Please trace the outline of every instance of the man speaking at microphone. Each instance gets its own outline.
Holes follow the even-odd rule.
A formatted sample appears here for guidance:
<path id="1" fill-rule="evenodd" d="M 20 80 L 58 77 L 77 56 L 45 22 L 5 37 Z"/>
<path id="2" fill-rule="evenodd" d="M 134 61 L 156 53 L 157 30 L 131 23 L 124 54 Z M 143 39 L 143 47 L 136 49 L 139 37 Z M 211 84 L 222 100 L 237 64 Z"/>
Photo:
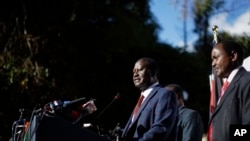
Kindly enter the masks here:
<path id="1" fill-rule="evenodd" d="M 157 63 L 153 59 L 149 58 L 141 58 L 135 63 L 133 71 L 133 81 L 135 86 L 142 92 L 133 112 L 132 113 L 123 131 L 121 138 L 124 141 L 176 141 L 178 112 L 178 106 L 175 94 L 172 92 L 159 85 L 158 79 L 159 73 L 159 68 Z"/>

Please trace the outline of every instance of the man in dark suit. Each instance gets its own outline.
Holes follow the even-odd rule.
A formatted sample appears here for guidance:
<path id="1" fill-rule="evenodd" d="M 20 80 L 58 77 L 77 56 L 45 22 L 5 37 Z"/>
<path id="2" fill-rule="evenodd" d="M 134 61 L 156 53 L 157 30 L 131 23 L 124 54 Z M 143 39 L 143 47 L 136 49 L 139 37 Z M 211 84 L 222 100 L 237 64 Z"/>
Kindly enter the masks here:
<path id="1" fill-rule="evenodd" d="M 177 127 L 176 129 L 178 114 L 178 108 L 176 98 L 174 93 L 170 91 L 159 85 L 158 79 L 159 69 L 158 65 L 153 59 L 149 58 L 141 58 L 135 63 L 133 71 L 133 80 L 135 87 L 141 90 L 142 94 L 140 95 L 144 97 L 141 105 L 136 114 L 132 113 L 123 131 L 121 138 L 125 141 L 175 141 L 176 137 Z"/>
<path id="2" fill-rule="evenodd" d="M 184 102 L 183 95 L 183 90 L 181 86 L 177 84 L 169 84 L 165 86 L 165 88 L 172 91 L 176 94 L 177 100 L 179 107 L 179 114 L 177 127 L 178 129 L 177 141 L 202 141 L 202 137 L 204 132 L 204 128 L 203 121 L 198 111 L 188 108 L 186 106 Z"/>
<path id="3" fill-rule="evenodd" d="M 220 95 L 221 95 L 209 122 L 208 141 L 230 141 L 230 125 L 237 124 L 239 125 L 250 124 L 250 72 L 247 72 L 242 66 L 243 58 L 244 58 L 243 54 L 243 50 L 241 46 L 234 41 L 221 41 L 214 46 L 211 53 L 212 64 L 211 64 L 214 70 L 215 75 L 222 79 L 224 79 L 224 83 L 227 84 L 227 88 L 222 91 Z"/>

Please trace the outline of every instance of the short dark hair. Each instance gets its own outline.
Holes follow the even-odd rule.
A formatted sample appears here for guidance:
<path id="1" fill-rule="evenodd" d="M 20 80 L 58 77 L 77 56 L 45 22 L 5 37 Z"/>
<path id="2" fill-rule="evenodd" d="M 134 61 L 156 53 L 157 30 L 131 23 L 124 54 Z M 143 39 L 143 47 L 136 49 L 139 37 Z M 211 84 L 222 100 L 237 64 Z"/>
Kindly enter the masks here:
<path id="1" fill-rule="evenodd" d="M 177 84 L 168 84 L 170 85 L 166 85 L 165 87 L 170 90 L 174 92 L 177 96 L 178 100 L 179 98 L 183 99 L 183 90 L 181 86 Z"/>
<path id="2" fill-rule="evenodd" d="M 155 77 L 159 78 L 160 71 L 158 63 L 153 59 L 151 58 L 145 57 L 138 60 L 142 60 L 146 62 L 147 62 L 147 67 L 150 71 L 152 76 L 157 76 Z"/>
<path id="3" fill-rule="evenodd" d="M 223 40 L 217 43 L 218 44 L 222 44 L 223 48 L 228 55 L 230 55 L 234 52 L 236 52 L 238 55 L 238 59 L 237 63 L 239 63 L 236 65 L 242 65 L 244 58 L 244 52 L 243 48 L 240 44 L 233 40 Z"/>

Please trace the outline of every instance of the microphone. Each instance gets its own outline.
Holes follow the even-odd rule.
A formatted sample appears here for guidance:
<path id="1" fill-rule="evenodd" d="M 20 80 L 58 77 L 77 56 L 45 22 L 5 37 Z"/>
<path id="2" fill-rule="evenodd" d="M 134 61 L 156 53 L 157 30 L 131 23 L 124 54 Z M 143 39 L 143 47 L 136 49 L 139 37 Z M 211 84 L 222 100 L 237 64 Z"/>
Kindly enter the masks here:
<path id="1" fill-rule="evenodd" d="M 62 107 L 66 108 L 69 107 L 73 107 L 78 106 L 84 103 L 82 102 L 85 102 L 86 98 L 84 97 L 70 101 L 64 101 Z"/>
<path id="2" fill-rule="evenodd" d="M 114 100 L 115 100 L 119 99 L 121 95 L 120 94 L 119 92 L 114 98 Z"/>
<path id="3" fill-rule="evenodd" d="M 52 113 L 54 113 L 59 110 L 60 111 L 62 110 L 60 109 L 75 108 L 80 105 L 84 103 L 86 98 L 84 97 L 70 101 L 55 100 L 49 103 L 48 105 L 49 111 L 50 109 Z"/>
<path id="4" fill-rule="evenodd" d="M 101 111 L 93 121 L 94 122 L 108 109 L 114 101 L 115 101 L 120 98 L 121 94 L 119 92 L 108 105 Z"/>

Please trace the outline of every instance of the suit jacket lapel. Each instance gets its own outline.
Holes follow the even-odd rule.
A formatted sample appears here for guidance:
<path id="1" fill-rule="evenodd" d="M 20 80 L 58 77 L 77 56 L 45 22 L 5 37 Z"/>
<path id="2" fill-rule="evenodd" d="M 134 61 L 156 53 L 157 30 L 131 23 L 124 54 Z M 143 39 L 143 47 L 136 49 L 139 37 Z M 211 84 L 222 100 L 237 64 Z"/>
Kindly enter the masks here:
<path id="1" fill-rule="evenodd" d="M 132 125 L 133 123 L 132 122 L 132 118 L 133 114 L 132 113 L 126 125 L 122 134 L 122 137 L 126 136 L 126 135 L 128 131 Z"/>
<path id="2" fill-rule="evenodd" d="M 215 110 L 209 121 L 210 124 L 211 120 L 211 118 L 212 120 L 215 114 L 216 116 L 216 114 L 221 108 L 223 104 L 227 98 L 234 89 L 237 84 L 238 82 L 239 84 L 239 80 L 243 72 L 244 74 L 245 70 L 242 68 L 241 67 L 233 79 L 232 82 L 230 82 L 229 86 L 225 92 L 225 93 L 221 99 L 219 103 L 215 108 Z"/>
<path id="3" fill-rule="evenodd" d="M 126 136 L 126 135 L 132 126 L 134 126 L 135 123 L 137 123 L 138 118 L 141 112 L 145 107 L 150 99 L 154 96 L 160 87 L 159 88 L 159 84 L 157 85 L 156 85 L 154 89 L 152 91 L 146 98 L 140 107 L 138 111 L 136 117 L 135 115 L 134 119 L 132 123 L 133 112 L 131 115 L 127 124 L 124 129 L 124 132 L 122 133 L 122 137 Z"/>
<path id="4" fill-rule="evenodd" d="M 155 86 L 155 87 L 152 91 L 151 93 L 150 91 L 150 93 L 146 98 L 140 107 L 138 111 L 136 116 L 134 118 L 134 122 L 137 120 L 141 112 L 145 107 L 150 99 L 155 95 L 159 88 L 160 87 Z"/>

